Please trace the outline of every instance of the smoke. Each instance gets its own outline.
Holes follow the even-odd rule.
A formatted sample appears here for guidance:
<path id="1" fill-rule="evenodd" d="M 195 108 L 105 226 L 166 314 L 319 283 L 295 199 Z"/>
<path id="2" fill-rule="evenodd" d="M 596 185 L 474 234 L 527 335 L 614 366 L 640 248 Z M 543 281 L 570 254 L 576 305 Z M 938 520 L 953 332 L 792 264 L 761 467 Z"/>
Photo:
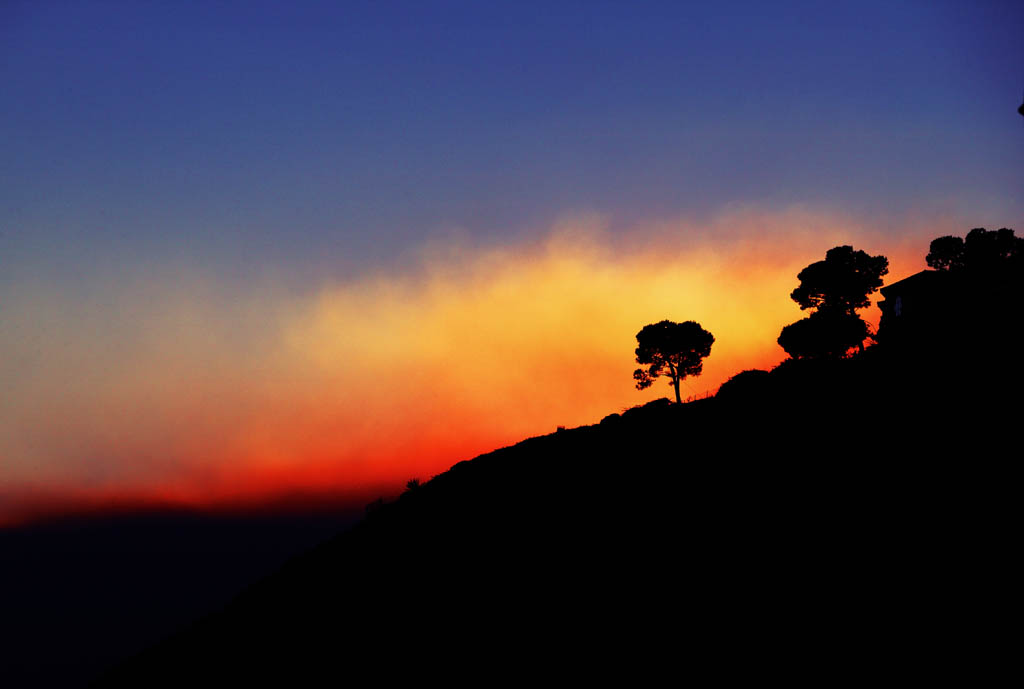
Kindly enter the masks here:
<path id="1" fill-rule="evenodd" d="M 933 218 L 893 233 L 891 227 L 829 212 L 795 209 L 771 211 L 749 207 L 732 209 L 704 222 L 676 218 L 614 233 L 600 216 L 571 216 L 554 224 L 544 239 L 512 246 L 475 247 L 455 241 L 425 246 L 404 269 L 380 270 L 299 294 L 272 284 L 229 285 L 212 276 L 170 266 L 142 271 L 130 266 L 70 291 L 59 282 L 23 281 L 3 287 L 0 316 L 0 380 L 6 392 L 0 404 L 0 522 L 43 507 L 151 500 L 200 505 L 259 500 L 301 491 L 362 495 L 442 471 L 457 460 L 562 426 L 595 423 L 605 415 L 670 393 L 661 383 L 642 393 L 633 389 L 635 335 L 647 322 L 697 320 L 717 338 L 701 377 L 685 381 L 686 394 L 705 395 L 741 369 L 772 366 L 785 356 L 775 341 L 782 326 L 802 316 L 788 296 L 799 270 L 839 243 L 890 256 L 892 280 L 922 268 L 929 238 L 963 229 Z"/>

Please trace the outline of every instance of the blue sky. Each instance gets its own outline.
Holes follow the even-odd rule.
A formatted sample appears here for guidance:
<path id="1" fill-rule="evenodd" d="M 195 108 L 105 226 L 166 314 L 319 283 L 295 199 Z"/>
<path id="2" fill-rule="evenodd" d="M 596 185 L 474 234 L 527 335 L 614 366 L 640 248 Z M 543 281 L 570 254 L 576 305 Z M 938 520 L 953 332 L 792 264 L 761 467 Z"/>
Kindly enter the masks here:
<path id="1" fill-rule="evenodd" d="M 409 248 L 454 233 L 485 243 L 513 242 L 541 231 L 564 212 L 601 212 L 621 231 L 638 222 L 679 215 L 699 218 L 732 204 L 807 204 L 860 214 L 896 216 L 923 209 L 978 217 L 978 222 L 1013 226 L 1024 212 L 1024 122 L 1015 112 L 1024 91 L 1024 4 L 1012 2 L 700 3 L 442 2 L 13 2 L 0 7 L 0 272 L 62 276 L 108 264 L 179 260 L 243 276 L 274 270 L 313 281 L 388 262 Z"/>
<path id="2" fill-rule="evenodd" d="M 739 370 L 772 367 L 785 357 L 775 338 L 802 313 L 788 297 L 800 269 L 839 243 L 888 256 L 893 280 L 921 270 L 929 239 L 979 226 L 1024 228 L 1024 120 L 1017 113 L 1024 91 L 1024 4 L 1004 2 L 711 3 L 163 2 L 35 2 L 0 2 L 0 437 L 0 521 L 121 500 L 211 504 L 263 499 L 294 490 L 376 495 L 485 451 L 564 426 L 589 423 L 644 400 L 633 384 L 635 334 L 646 322 L 694 320 L 716 335 L 715 351 L 689 392 L 706 395 Z"/>

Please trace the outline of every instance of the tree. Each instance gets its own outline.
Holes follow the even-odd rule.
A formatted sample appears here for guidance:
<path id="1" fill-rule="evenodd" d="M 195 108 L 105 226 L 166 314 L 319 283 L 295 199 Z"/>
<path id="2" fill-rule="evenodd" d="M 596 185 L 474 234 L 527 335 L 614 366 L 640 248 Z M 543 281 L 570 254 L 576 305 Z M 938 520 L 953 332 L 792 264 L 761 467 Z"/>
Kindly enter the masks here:
<path id="1" fill-rule="evenodd" d="M 869 295 L 882 286 L 882 276 L 888 273 L 888 259 L 882 255 L 871 257 L 862 250 L 855 251 L 852 246 L 840 246 L 827 250 L 825 260 L 810 264 L 797 275 L 801 283 L 789 296 L 800 305 L 801 310 L 813 309 L 854 314 L 856 309 L 870 306 Z"/>
<path id="2" fill-rule="evenodd" d="M 964 241 L 961 237 L 949 236 L 944 236 L 932 240 L 929 247 L 929 252 L 926 257 L 926 262 L 929 267 L 939 271 L 958 271 L 964 268 Z"/>
<path id="3" fill-rule="evenodd" d="M 852 348 L 860 346 L 868 334 L 867 324 L 858 315 L 838 312 L 819 311 L 806 318 L 802 319 L 784 327 L 777 341 L 792 358 L 839 358 Z"/>
<path id="4" fill-rule="evenodd" d="M 840 357 L 853 347 L 863 348 L 863 341 L 868 333 L 867 326 L 857 313 L 857 309 L 870 306 L 869 296 L 883 285 L 882 276 L 888 273 L 888 259 L 883 256 L 871 256 L 861 250 L 854 250 L 852 246 L 839 246 L 827 251 L 825 259 L 808 265 L 798 275 L 800 283 L 790 296 L 804 310 L 814 310 L 811 316 L 785 327 L 779 337 L 778 342 L 793 358 Z"/>
<path id="5" fill-rule="evenodd" d="M 715 337 L 692 320 L 680 323 L 664 320 L 658 323 L 646 325 L 636 336 L 638 346 L 635 351 L 636 362 L 648 368 L 637 368 L 633 373 L 638 391 L 650 387 L 655 379 L 661 376 L 667 376 L 674 389 L 677 403 L 681 403 L 680 382 L 687 377 L 701 375 L 703 359 L 709 356 Z"/>
<path id="6" fill-rule="evenodd" d="M 1024 238 L 1018 238 L 1012 229 L 1004 228 L 994 231 L 988 231 L 983 228 L 974 228 L 966 236 L 964 242 L 964 267 L 968 270 L 984 273 L 1003 273 L 1020 269 L 1024 260 Z"/>
<path id="7" fill-rule="evenodd" d="M 1024 238 L 1016 237 L 1013 229 L 1005 228 L 990 232 L 984 228 L 976 228 L 967 233 L 965 240 L 955 236 L 943 236 L 931 241 L 926 259 L 927 264 L 935 270 L 956 273 L 964 271 L 990 276 L 1014 270 L 1019 270 L 1024 262 Z"/>

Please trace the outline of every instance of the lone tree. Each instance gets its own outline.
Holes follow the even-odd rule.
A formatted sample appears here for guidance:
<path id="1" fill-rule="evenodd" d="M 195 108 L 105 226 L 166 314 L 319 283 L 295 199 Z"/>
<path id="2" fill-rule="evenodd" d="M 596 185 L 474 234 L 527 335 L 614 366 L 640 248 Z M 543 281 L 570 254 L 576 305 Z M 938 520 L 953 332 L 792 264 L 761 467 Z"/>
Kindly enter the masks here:
<path id="1" fill-rule="evenodd" d="M 882 286 L 882 276 L 888 273 L 888 259 L 883 256 L 871 256 L 861 250 L 854 250 L 852 246 L 839 246 L 827 251 L 825 259 L 808 265 L 798 275 L 801 284 L 789 295 L 804 310 L 813 310 L 811 316 L 785 327 L 777 341 L 789 355 L 796 358 L 840 357 L 853 347 L 863 348 L 863 341 L 868 334 L 867 326 L 856 311 L 870 305 L 869 295 Z"/>
<path id="2" fill-rule="evenodd" d="M 681 403 L 680 382 L 688 376 L 698 376 L 702 371 L 702 360 L 709 355 L 715 337 L 692 320 L 681 323 L 664 320 L 658 323 L 646 325 L 637 335 L 636 362 L 647 367 L 636 369 L 633 374 L 638 391 L 650 387 L 655 379 L 666 375 L 674 389 L 677 403 Z"/>

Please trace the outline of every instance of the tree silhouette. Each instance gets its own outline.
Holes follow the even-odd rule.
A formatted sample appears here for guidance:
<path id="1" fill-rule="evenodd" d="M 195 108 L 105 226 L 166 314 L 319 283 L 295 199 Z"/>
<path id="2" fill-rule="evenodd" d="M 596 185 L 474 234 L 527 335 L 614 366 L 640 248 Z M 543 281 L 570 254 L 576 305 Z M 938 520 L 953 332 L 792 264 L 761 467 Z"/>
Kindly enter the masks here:
<path id="1" fill-rule="evenodd" d="M 932 269 L 954 273 L 965 271 L 982 274 L 1000 273 L 1020 268 L 1024 262 L 1024 238 L 1016 237 L 1012 229 L 1004 228 L 994 231 L 989 231 L 984 228 L 976 228 L 967 233 L 965 240 L 955 236 L 945 236 L 934 239 L 930 244 L 926 262 Z"/>
<path id="2" fill-rule="evenodd" d="M 838 246 L 827 251 L 825 259 L 808 265 L 798 275 L 800 283 L 790 296 L 803 310 L 814 309 L 811 316 L 785 327 L 779 337 L 778 342 L 791 357 L 798 358 L 839 357 L 853 347 L 863 348 L 863 341 L 868 333 L 867 325 L 855 311 L 870 304 L 869 295 L 882 286 L 882 276 L 888 273 L 888 259 L 883 256 L 871 256 L 861 250 L 854 250 L 852 246 Z"/>
<path id="3" fill-rule="evenodd" d="M 883 285 L 882 276 L 888 273 L 888 259 L 882 255 L 871 257 L 862 250 L 855 251 L 852 246 L 839 246 L 827 251 L 825 260 L 810 264 L 798 274 L 800 285 L 789 295 L 804 310 L 813 308 L 818 310 L 854 314 L 856 309 L 869 306 L 870 302 L 868 296 Z"/>
<path id="4" fill-rule="evenodd" d="M 944 236 L 932 240 L 929 247 L 929 252 L 926 257 L 926 262 L 929 267 L 941 271 L 958 271 L 964 268 L 964 239 L 954 236 Z"/>
<path id="5" fill-rule="evenodd" d="M 715 337 L 693 320 L 680 323 L 664 320 L 658 323 L 646 325 L 636 336 L 638 346 L 635 351 L 636 362 L 648 368 L 637 368 L 633 373 L 638 391 L 650 387 L 655 379 L 661 376 L 667 376 L 674 389 L 677 403 L 681 403 L 680 382 L 688 376 L 698 376 L 702 371 L 702 360 L 709 355 Z"/>
<path id="6" fill-rule="evenodd" d="M 968 233 L 964 241 L 964 269 L 981 273 L 1002 273 L 1011 270 L 1019 270 L 1024 262 L 1024 238 L 1018 238 L 1012 229 L 1004 228 L 994 231 L 988 231 L 984 228 L 975 228 Z"/>
<path id="7" fill-rule="evenodd" d="M 778 343 L 792 358 L 838 358 L 854 347 L 860 346 L 868 334 L 867 324 L 858 315 L 838 312 L 819 311 L 806 318 L 802 319 L 784 327 L 778 339 Z"/>

